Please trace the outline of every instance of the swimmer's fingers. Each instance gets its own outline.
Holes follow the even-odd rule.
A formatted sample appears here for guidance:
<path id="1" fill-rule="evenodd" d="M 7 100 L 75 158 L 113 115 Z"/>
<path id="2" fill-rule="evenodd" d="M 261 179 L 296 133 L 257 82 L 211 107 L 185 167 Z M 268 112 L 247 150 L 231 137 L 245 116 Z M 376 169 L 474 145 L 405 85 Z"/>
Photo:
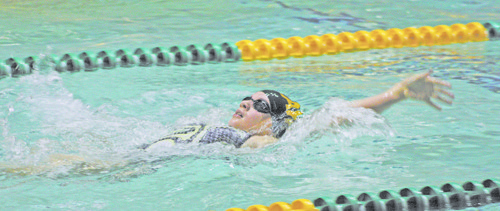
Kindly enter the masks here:
<path id="1" fill-rule="evenodd" d="M 424 95 L 420 95 L 416 93 L 412 92 L 408 92 L 404 94 L 413 99 L 420 100 L 426 102 L 427 104 L 440 111 L 442 110 L 441 106 L 438 105 L 431 100 L 431 97 Z M 448 104 L 452 104 L 451 100 L 446 99 L 439 95 L 433 95 L 432 98 L 434 98 Z"/>
<path id="2" fill-rule="evenodd" d="M 432 84 L 436 85 L 434 88 L 434 93 L 432 97 L 436 99 L 449 105 L 451 105 L 452 101 L 455 97 L 453 93 L 446 89 L 451 89 L 451 84 L 448 82 L 432 77 L 429 76 L 426 80 L 427 82 L 431 82 Z"/>
<path id="3" fill-rule="evenodd" d="M 434 91 L 441 96 L 442 95 L 448 98 L 453 99 L 455 98 L 454 94 L 451 91 L 443 89 L 438 88 Z"/>
<path id="4" fill-rule="evenodd" d="M 435 94 L 431 97 L 449 105 L 452 105 L 454 97 L 453 93 L 449 92 L 449 91 L 441 89 L 437 89 Z M 437 109 L 438 110 L 442 110 L 442 108 L 436 104 L 434 103 L 429 99 L 425 100 L 423 101 L 425 101 L 430 105 Z"/>
<path id="5" fill-rule="evenodd" d="M 428 98 L 424 100 L 427 104 L 431 106 L 440 111 L 443 109 L 438 105 L 431 101 L 430 98 Z"/>
<path id="6" fill-rule="evenodd" d="M 451 84 L 448 82 L 432 77 L 430 77 L 430 76 L 426 78 L 426 82 L 427 81 L 439 86 L 443 86 L 451 89 Z"/>
<path id="7" fill-rule="evenodd" d="M 436 95 L 432 97 L 440 101 L 449 105 L 452 105 L 452 100 L 445 98 L 439 95 Z"/>

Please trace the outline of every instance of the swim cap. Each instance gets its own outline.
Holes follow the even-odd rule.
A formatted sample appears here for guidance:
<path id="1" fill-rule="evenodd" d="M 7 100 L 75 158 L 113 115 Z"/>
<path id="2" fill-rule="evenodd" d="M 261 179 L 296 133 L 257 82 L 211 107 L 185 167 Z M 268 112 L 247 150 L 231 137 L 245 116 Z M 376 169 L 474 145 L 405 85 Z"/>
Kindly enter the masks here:
<path id="1" fill-rule="evenodd" d="M 261 92 L 265 93 L 269 99 L 271 108 L 271 113 L 273 124 L 272 129 L 274 136 L 278 138 L 282 136 L 285 132 L 288 126 L 289 126 L 296 120 L 299 115 L 302 115 L 302 112 L 300 110 L 300 104 L 291 100 L 285 95 L 273 90 L 262 90 Z"/>

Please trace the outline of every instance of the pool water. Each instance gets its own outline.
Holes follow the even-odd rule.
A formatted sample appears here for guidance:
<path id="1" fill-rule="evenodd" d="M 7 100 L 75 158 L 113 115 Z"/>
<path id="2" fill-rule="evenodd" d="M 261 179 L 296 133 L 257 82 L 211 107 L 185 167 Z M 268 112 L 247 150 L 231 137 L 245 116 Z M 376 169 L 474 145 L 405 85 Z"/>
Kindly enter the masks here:
<path id="1" fill-rule="evenodd" d="M 120 68 L 91 72 L 59 73 L 45 66 L 29 75 L 0 79 L 0 210 L 217 210 L 283 201 L 288 202 L 301 198 L 313 200 L 318 197 L 402 189 L 408 187 L 438 186 L 448 182 L 481 181 L 488 178 L 497 179 L 500 174 L 500 107 L 500 72 L 497 65 L 500 60 L 500 42 L 481 42 L 428 47 L 370 50 L 326 56 L 275 60 L 185 66 Z M 191 0 L 182 2 L 164 1 L 0 1 L 0 54 L 2 58 L 36 56 L 129 48 L 232 42 L 248 39 L 317 35 L 350 31 L 459 24 L 500 20 L 500 2 L 496 1 L 296 1 L 212 1 L 209 5 L 205 1 Z M 306 116 L 277 143 L 262 149 L 239 149 L 221 144 L 197 145 L 177 145 L 156 153 L 144 153 L 137 148 L 162 137 L 181 125 L 200 122 L 216 125 L 225 125 L 238 106 L 242 98 L 262 89 L 277 89 L 300 103 Z M 443 105 L 443 111 L 439 112 L 421 102 L 409 100 L 396 105 L 381 115 L 366 110 L 345 107 L 346 101 L 367 97 L 380 93 L 404 78 L 433 69 L 436 77 L 451 82 L 456 98 L 452 106 Z M 325 124 L 334 115 L 354 120 L 351 127 L 329 127 Z M 489 206 L 491 210 L 498 210 L 498 206 Z"/>

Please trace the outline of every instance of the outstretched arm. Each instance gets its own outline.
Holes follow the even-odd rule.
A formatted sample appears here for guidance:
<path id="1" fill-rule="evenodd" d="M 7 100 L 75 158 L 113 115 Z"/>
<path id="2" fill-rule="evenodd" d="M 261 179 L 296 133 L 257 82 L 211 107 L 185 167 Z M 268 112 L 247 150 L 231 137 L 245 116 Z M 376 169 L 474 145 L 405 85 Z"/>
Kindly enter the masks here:
<path id="1" fill-rule="evenodd" d="M 408 98 L 424 101 L 429 105 L 441 111 L 441 107 L 431 100 L 433 98 L 445 103 L 451 105 L 454 98 L 454 94 L 446 89 L 451 89 L 451 84 L 449 83 L 430 76 L 432 71 L 429 72 L 413 76 L 398 83 L 388 90 L 378 95 L 355 101 L 352 102 L 353 107 L 363 107 L 372 109 L 378 113 L 381 113 L 392 105 Z"/>

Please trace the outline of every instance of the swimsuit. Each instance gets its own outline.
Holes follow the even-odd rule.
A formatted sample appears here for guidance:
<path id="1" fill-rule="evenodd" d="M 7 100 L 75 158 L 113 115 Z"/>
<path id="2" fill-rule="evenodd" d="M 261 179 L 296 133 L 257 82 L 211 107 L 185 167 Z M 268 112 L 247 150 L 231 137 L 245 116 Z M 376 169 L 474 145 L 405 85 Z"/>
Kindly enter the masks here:
<path id="1" fill-rule="evenodd" d="M 179 143 L 201 143 L 205 144 L 218 142 L 222 142 L 226 143 L 231 144 L 239 148 L 251 135 L 244 131 L 236 129 L 232 127 L 216 126 L 208 126 L 204 124 L 196 124 L 194 125 L 189 125 L 179 130 L 175 131 L 170 135 L 142 148 L 145 149 L 149 148 L 154 145 L 164 142 L 169 142 L 174 144 Z"/>

